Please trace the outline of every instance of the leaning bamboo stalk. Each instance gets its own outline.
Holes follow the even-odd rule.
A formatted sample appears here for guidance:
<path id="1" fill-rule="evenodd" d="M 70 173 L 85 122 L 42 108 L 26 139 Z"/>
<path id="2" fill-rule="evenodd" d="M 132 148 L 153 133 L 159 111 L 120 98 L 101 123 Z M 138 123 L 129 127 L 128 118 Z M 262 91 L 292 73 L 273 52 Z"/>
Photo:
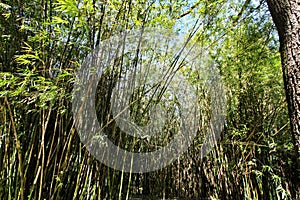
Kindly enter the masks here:
<path id="1" fill-rule="evenodd" d="M 7 97 L 5 97 L 5 102 L 7 105 L 12 126 L 13 132 L 15 139 L 15 143 L 17 151 L 18 159 L 19 160 L 18 165 L 19 169 L 18 167 L 20 178 L 20 189 L 18 197 L 21 200 L 25 199 L 24 198 L 24 183 L 25 183 L 24 179 L 25 179 L 23 171 L 23 164 L 22 160 L 21 147 L 20 142 L 18 138 L 17 131 L 16 129 L 14 120 L 10 105 L 7 99 Z"/>

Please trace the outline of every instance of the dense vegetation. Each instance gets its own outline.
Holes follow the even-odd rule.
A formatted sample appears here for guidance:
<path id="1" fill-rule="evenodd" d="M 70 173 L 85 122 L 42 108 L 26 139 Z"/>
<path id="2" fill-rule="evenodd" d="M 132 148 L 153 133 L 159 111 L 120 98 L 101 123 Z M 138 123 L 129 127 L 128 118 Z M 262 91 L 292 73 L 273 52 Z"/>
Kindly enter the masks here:
<path id="1" fill-rule="evenodd" d="M 0 3 L 0 78 L 0 199 L 130 199 L 134 197 L 161 199 L 175 198 L 182 199 L 296 199 L 297 193 L 299 171 L 295 162 L 297 158 L 291 133 L 282 77 L 277 33 L 273 24 L 265 2 L 235 1 L 179 1 L 111 0 L 106 1 L 70 0 L 30 0 L 24 1 L 8 0 Z M 208 55 L 219 69 L 226 92 L 227 103 L 226 123 L 217 146 L 204 158 L 200 159 L 201 138 L 197 138 L 185 154 L 167 167 L 157 171 L 146 173 L 126 173 L 109 168 L 91 156 L 77 134 L 72 113 L 72 91 L 76 72 L 89 52 L 96 48 L 100 42 L 124 30 L 138 29 L 142 27 L 161 27 L 175 32 L 192 36 L 190 40 L 206 53 L 201 56 L 204 60 Z M 109 107 L 110 90 L 114 87 L 109 81 L 114 77 L 114 72 L 106 75 L 99 84 L 97 95 L 97 108 Z M 202 115 L 200 120 L 204 129 L 210 116 L 209 95 L 201 94 Z M 120 131 L 110 128 L 109 132 L 110 138 L 126 146 L 128 140 Z M 106 120 L 108 110 L 104 109 L 98 116 L 99 121 Z M 195 74 L 189 73 L 191 82 L 197 84 L 199 80 Z"/>

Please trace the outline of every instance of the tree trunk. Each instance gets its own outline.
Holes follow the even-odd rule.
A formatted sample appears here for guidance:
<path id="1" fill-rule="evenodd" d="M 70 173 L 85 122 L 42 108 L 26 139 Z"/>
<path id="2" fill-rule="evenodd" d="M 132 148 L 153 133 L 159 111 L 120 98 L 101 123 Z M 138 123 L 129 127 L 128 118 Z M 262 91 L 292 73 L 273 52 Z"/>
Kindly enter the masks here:
<path id="1" fill-rule="evenodd" d="M 267 0 L 268 5 L 274 22 L 277 28 L 279 34 L 280 44 L 280 48 L 282 67 L 285 85 L 286 95 L 288 103 L 289 114 L 291 123 L 291 127 L 298 157 L 299 157 L 300 153 L 300 0 Z"/>
<path id="2" fill-rule="evenodd" d="M 296 167 L 295 171 L 296 177 L 295 177 L 297 185 L 297 179 L 299 179 L 299 174 L 297 171 L 300 167 L 300 161 L 299 157 L 300 153 L 300 0 L 267 0 L 268 6 L 272 16 L 274 22 L 278 31 L 280 43 L 280 50 L 283 74 L 284 81 L 289 113 L 291 127 L 296 153 Z"/>

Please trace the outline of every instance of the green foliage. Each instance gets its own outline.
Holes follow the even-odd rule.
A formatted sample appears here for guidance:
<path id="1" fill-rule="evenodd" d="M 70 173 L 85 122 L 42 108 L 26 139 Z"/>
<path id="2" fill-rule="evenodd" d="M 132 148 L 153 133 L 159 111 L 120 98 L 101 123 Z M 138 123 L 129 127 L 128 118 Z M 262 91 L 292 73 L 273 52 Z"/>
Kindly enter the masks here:
<path id="1" fill-rule="evenodd" d="M 0 147 L 0 199 L 129 199 L 134 196 L 162 198 L 260 199 L 295 199 L 297 191 L 294 180 L 295 170 L 293 143 L 290 132 L 278 51 L 278 40 L 265 5 L 247 4 L 243 1 L 180 1 L 110 0 L 106 1 L 72 0 L 42 1 L 30 0 L 25 2 L 8 0 L 0 4 Z M 199 90 L 199 105 L 202 114 L 198 137 L 185 155 L 169 166 L 156 172 L 141 174 L 123 173 L 106 167 L 93 158 L 81 143 L 75 129 L 71 111 L 72 89 L 76 70 L 81 64 L 86 55 L 102 41 L 125 29 L 133 29 L 143 27 L 162 27 L 175 32 L 185 33 L 188 41 L 187 48 L 195 47 L 193 51 L 199 51 L 199 57 L 206 60 L 208 56 L 219 70 L 226 90 L 227 104 L 227 119 L 221 140 L 213 151 L 201 161 L 199 153 L 210 117 L 210 96 L 205 89 L 206 85 L 202 84 L 209 74 L 199 74 L 199 70 L 182 67 L 179 71 Z M 128 137 L 113 124 L 107 128 L 110 138 L 124 148 L 136 150 L 153 149 L 168 142 L 178 127 L 178 122 L 172 118 L 169 122 L 166 137 L 160 137 L 152 143 L 145 139 L 136 139 Z M 109 120 L 109 96 L 113 86 L 109 83 L 115 77 L 113 72 L 107 72 L 98 88 L 96 109 L 102 108 L 103 113 L 99 113 L 98 119 L 103 123 Z M 146 104 L 142 98 L 139 104 L 132 105 L 132 113 L 136 113 L 136 121 L 144 124 L 148 123 L 139 119 L 145 116 L 142 106 Z M 176 105 L 177 101 L 173 98 L 172 103 Z M 158 53 L 157 58 L 163 59 Z M 168 110 L 174 114 L 175 110 Z"/>

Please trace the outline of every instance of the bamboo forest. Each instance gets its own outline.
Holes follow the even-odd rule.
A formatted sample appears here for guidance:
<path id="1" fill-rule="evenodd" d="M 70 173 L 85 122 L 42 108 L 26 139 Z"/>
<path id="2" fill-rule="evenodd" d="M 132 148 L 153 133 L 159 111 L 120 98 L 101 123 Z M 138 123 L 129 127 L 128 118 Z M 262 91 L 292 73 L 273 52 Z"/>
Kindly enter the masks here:
<path id="1" fill-rule="evenodd" d="M 300 199 L 300 0 L 86 0 L 0 0 L 0 200 L 70 200 L 217 200 L 251 200 Z"/>

